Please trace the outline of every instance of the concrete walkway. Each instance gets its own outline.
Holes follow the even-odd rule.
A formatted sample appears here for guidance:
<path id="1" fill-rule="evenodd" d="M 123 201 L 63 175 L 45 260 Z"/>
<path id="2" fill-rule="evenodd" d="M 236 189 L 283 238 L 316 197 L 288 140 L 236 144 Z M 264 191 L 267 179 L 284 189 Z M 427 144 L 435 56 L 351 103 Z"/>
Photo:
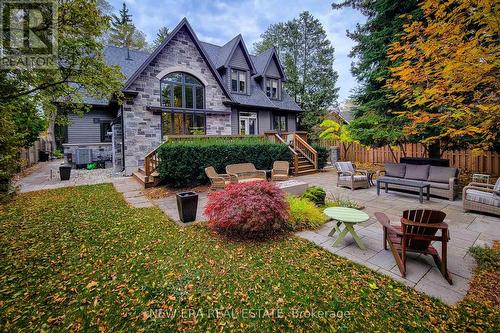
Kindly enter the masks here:
<path id="1" fill-rule="evenodd" d="M 120 175 L 114 175 L 111 168 L 90 170 L 82 169 L 72 169 L 70 179 L 66 181 L 60 181 L 59 167 L 62 163 L 63 159 L 46 162 L 40 162 L 25 171 L 26 175 L 17 179 L 14 183 L 14 185 L 18 186 L 20 192 L 28 192 L 42 190 L 76 186 L 97 184 L 110 182 L 115 179 L 125 178 Z"/>

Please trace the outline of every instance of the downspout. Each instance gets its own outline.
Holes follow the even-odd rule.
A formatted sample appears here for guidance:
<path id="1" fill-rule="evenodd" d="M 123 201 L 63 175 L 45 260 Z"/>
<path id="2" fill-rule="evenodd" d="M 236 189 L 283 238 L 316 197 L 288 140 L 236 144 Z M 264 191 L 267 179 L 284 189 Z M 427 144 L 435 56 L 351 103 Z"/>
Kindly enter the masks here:
<path id="1" fill-rule="evenodd" d="M 123 105 L 120 106 L 121 116 L 122 135 L 122 162 L 123 160 L 122 167 L 122 173 L 125 169 L 125 142 L 124 137 L 125 137 L 124 118 L 124 112 Z"/>

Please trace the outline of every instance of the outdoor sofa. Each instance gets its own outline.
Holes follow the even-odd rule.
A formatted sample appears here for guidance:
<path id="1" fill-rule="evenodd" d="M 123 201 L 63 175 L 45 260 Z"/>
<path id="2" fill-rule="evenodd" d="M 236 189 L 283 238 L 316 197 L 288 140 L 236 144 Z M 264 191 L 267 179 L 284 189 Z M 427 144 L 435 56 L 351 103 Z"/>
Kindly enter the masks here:
<path id="1" fill-rule="evenodd" d="M 430 184 L 430 194 L 446 198 L 453 202 L 458 190 L 458 181 L 459 169 L 452 167 L 443 167 L 427 165 L 419 165 L 399 163 L 385 163 L 385 171 L 377 171 L 377 179 L 401 179 L 425 182 L 426 183 Z M 410 190 L 412 188 L 402 185 L 390 184 L 389 188 L 391 189 Z"/>
<path id="2" fill-rule="evenodd" d="M 241 163 L 239 164 L 232 164 L 226 166 L 226 173 L 231 177 L 231 181 L 240 183 L 245 182 L 267 180 L 266 170 L 257 170 L 253 163 Z"/>
<path id="3" fill-rule="evenodd" d="M 463 207 L 465 211 L 475 211 L 493 214 L 500 216 L 500 178 L 498 178 L 495 185 L 491 184 L 479 183 L 473 182 L 463 188 Z"/>

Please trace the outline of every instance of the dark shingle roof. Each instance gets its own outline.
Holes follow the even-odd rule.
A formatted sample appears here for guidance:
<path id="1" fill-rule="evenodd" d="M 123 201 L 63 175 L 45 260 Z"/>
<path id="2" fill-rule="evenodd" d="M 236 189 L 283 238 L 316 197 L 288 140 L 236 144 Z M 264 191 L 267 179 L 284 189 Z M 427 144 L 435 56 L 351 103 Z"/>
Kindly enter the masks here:
<path id="1" fill-rule="evenodd" d="M 250 79 L 251 95 L 231 94 L 232 99 L 237 103 L 244 105 L 279 109 L 295 111 L 302 111 L 296 103 L 288 94 L 284 89 L 282 95 L 282 100 L 271 100 L 264 92 L 257 81 L 258 76 L 263 75 L 270 58 L 275 52 L 274 48 L 271 48 L 258 55 L 248 55 L 255 66 L 256 74 Z M 131 50 L 128 53 L 126 48 L 111 46 L 105 46 L 104 53 L 105 62 L 110 65 L 118 65 L 125 78 L 124 82 L 127 82 L 137 71 L 149 57 L 151 54 L 143 51 Z M 220 68 L 226 63 L 236 43 L 240 40 L 242 36 L 238 35 L 222 46 L 218 46 L 210 43 L 202 42 L 199 43 L 212 63 L 214 64 L 215 68 Z M 107 105 L 109 101 L 104 99 L 98 100 L 89 96 L 84 96 L 84 103 L 99 105 Z"/>
<path id="2" fill-rule="evenodd" d="M 250 86 L 251 95 L 232 94 L 233 100 L 237 103 L 250 106 L 273 108 L 295 111 L 301 111 L 301 109 L 284 89 L 282 93 L 282 100 L 273 100 L 268 97 L 262 89 L 256 79 L 264 74 L 271 57 L 275 54 L 275 48 L 271 48 L 258 55 L 249 55 L 255 67 L 256 73 L 251 79 Z M 217 68 L 223 66 L 227 59 L 235 43 L 239 40 L 240 36 L 238 35 L 223 46 L 218 46 L 210 43 L 200 42 L 200 43 Z"/>
<path id="3" fill-rule="evenodd" d="M 107 65 L 118 65 L 120 68 L 122 73 L 125 77 L 124 82 L 131 76 L 148 57 L 149 53 L 142 51 L 134 50 L 130 50 L 127 53 L 127 48 L 123 48 L 109 45 L 104 47 L 104 59 Z M 94 105 L 109 105 L 109 99 L 98 99 L 91 96 L 82 90 L 83 103 Z"/>
<path id="4" fill-rule="evenodd" d="M 257 71 L 257 75 L 263 75 L 265 70 L 265 68 L 269 61 L 269 59 L 273 53 L 273 48 L 271 48 L 267 50 L 258 55 L 251 55 L 252 60 L 254 63 Z"/>
<path id="5" fill-rule="evenodd" d="M 127 48 L 123 48 L 114 46 L 106 46 L 104 50 L 104 54 L 105 62 L 109 65 L 118 65 L 121 69 L 122 74 L 125 76 L 125 81 L 135 72 L 148 57 L 149 53 L 142 51 L 134 50 L 130 50 L 127 53 Z"/>

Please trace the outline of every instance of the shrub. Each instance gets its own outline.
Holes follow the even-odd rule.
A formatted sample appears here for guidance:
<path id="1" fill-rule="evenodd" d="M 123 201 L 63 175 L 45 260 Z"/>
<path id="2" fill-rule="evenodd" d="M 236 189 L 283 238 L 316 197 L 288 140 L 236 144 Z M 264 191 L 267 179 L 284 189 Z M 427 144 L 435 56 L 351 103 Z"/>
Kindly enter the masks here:
<path id="1" fill-rule="evenodd" d="M 285 193 L 274 184 L 270 182 L 262 181 L 242 183 L 228 185 L 225 191 L 210 193 L 204 213 L 209 221 L 209 228 L 220 233 L 238 236 L 242 238 L 258 238 L 268 236 L 284 230 L 289 216 L 288 211 L 288 205 L 285 199 Z"/>
<path id="2" fill-rule="evenodd" d="M 325 204 L 325 201 L 326 193 L 323 188 L 322 188 L 318 186 L 311 186 L 306 189 L 306 190 L 302 195 L 302 197 L 307 199 L 311 201 L 318 206 L 321 206 Z"/>
<path id="3" fill-rule="evenodd" d="M 305 198 L 292 196 L 289 196 L 287 199 L 290 206 L 290 217 L 288 221 L 288 229 L 295 231 L 306 229 L 316 229 L 323 225 L 326 221 L 326 218 L 321 209 L 316 206 L 313 202 Z"/>
<path id="4" fill-rule="evenodd" d="M 291 153 L 286 145 L 273 143 L 263 138 L 233 139 L 232 140 L 212 138 L 212 139 L 181 141 L 170 143 L 166 143 L 160 147 L 158 153 L 161 159 L 159 170 L 160 177 L 164 182 L 173 187 L 182 187 L 195 186 L 207 183 L 208 179 L 205 174 L 204 169 L 208 166 L 212 166 L 220 173 L 225 173 L 225 167 L 230 164 L 249 162 L 254 164 L 257 169 L 271 169 L 274 161 L 279 160 L 289 161 L 291 158 Z"/>
<path id="5" fill-rule="evenodd" d="M 326 166 L 329 154 L 329 152 L 327 148 L 314 144 L 310 145 L 317 151 L 318 155 L 318 169 L 322 169 Z"/>
<path id="6" fill-rule="evenodd" d="M 334 197 L 333 200 L 326 200 L 325 203 L 324 207 L 344 207 L 358 209 L 362 209 L 365 207 L 355 201 L 347 199 L 343 199 L 340 197 Z"/>

